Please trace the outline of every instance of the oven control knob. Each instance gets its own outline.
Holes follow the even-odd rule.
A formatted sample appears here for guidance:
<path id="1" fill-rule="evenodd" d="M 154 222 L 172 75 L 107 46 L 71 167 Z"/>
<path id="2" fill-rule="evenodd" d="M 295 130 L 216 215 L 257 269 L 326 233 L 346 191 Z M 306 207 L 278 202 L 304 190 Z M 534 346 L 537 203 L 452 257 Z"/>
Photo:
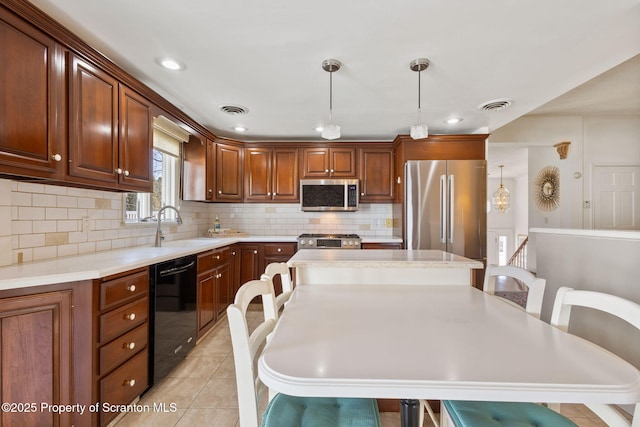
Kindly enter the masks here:
<path id="1" fill-rule="evenodd" d="M 303 246 L 307 243 L 303 240 L 302 240 L 298 243 L 302 246 Z"/>
<path id="2" fill-rule="evenodd" d="M 311 247 L 314 243 L 313 240 L 309 240 L 308 243 Z"/>
<path id="3" fill-rule="evenodd" d="M 349 241 L 348 244 L 349 246 L 353 246 L 354 245 L 353 241 Z"/>

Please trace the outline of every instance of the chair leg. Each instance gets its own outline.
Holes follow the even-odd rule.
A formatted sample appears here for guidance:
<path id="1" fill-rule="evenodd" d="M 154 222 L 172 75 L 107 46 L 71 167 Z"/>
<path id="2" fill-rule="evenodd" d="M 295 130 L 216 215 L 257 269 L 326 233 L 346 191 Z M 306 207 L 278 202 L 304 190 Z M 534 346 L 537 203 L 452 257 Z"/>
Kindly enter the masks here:
<path id="1" fill-rule="evenodd" d="M 424 408 L 427 411 L 431 419 L 434 426 L 436 427 L 440 427 L 440 424 L 437 417 L 436 416 L 429 404 L 428 401 L 424 400 L 420 400 L 420 404 L 421 408 L 420 413 L 420 423 L 421 427 L 423 425 L 424 413 Z"/>

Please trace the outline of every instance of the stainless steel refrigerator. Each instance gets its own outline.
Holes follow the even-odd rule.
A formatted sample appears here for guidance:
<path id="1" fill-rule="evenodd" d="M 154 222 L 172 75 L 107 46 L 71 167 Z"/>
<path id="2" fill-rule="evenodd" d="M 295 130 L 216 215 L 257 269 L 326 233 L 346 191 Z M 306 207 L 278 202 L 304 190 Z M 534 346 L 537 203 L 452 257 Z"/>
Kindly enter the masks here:
<path id="1" fill-rule="evenodd" d="M 486 160 L 422 160 L 420 161 L 407 161 L 405 166 L 405 244 L 407 249 L 438 249 L 484 262 L 486 261 L 486 219 L 487 213 L 486 178 Z"/>

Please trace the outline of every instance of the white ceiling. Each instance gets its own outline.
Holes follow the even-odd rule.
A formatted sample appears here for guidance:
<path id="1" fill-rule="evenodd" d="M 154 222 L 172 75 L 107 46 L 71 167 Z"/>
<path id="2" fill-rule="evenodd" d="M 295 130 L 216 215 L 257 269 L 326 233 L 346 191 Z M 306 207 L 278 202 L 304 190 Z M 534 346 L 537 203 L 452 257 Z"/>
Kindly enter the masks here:
<path id="1" fill-rule="evenodd" d="M 432 65 L 422 73 L 422 116 L 432 133 L 461 133 L 490 132 L 528 113 L 553 114 L 592 108 L 593 91 L 580 96 L 569 91 L 640 53 L 640 0 L 475 0 L 399 0 L 392 2 L 366 0 L 307 2 L 292 0 L 251 1 L 171 0 L 139 1 L 31 0 L 35 4 L 150 87 L 157 91 L 215 134 L 245 140 L 321 140 L 314 128 L 327 122 L 329 101 L 329 74 L 321 69 L 323 59 L 336 58 L 344 64 L 333 76 L 334 122 L 342 127 L 342 140 L 391 140 L 398 134 L 406 134 L 417 119 L 417 74 L 409 69 L 411 59 L 428 57 Z M 481 103 L 500 98 L 513 98 L 513 106 L 502 111 L 486 112 L 477 109 Z M 185 71 L 173 72 L 158 67 L 155 58 L 170 56 L 187 65 Z M 222 104 L 239 104 L 249 109 L 248 115 L 234 116 L 219 111 Z M 442 122 L 453 115 L 464 119 L 458 126 L 447 125 Z M 232 129 L 238 123 L 250 129 L 242 135 Z M 567 91 L 565 101 L 546 104 Z M 597 90 L 598 96 L 612 95 L 610 90 Z"/>

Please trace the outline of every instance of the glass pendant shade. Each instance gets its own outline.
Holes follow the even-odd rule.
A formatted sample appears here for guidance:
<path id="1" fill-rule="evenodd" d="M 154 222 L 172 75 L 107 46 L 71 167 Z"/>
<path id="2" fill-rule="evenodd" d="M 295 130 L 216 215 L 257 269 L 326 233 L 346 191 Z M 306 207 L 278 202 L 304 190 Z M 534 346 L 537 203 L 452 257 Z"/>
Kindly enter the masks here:
<path id="1" fill-rule="evenodd" d="M 423 139 L 428 137 L 428 126 L 424 124 L 417 124 L 419 125 L 415 125 L 411 126 L 410 130 L 410 134 L 411 138 L 415 140 L 418 139 Z"/>
<path id="2" fill-rule="evenodd" d="M 499 165 L 501 172 L 501 179 L 499 187 L 497 191 L 493 193 L 492 200 L 492 208 L 501 213 L 505 212 L 509 209 L 510 205 L 510 194 L 508 190 L 504 186 L 502 180 L 502 169 L 505 165 Z"/>
<path id="3" fill-rule="evenodd" d="M 340 138 L 341 135 L 340 130 L 340 126 L 334 125 L 335 124 L 330 124 L 323 127 L 321 135 L 323 139 L 332 140 Z"/>

